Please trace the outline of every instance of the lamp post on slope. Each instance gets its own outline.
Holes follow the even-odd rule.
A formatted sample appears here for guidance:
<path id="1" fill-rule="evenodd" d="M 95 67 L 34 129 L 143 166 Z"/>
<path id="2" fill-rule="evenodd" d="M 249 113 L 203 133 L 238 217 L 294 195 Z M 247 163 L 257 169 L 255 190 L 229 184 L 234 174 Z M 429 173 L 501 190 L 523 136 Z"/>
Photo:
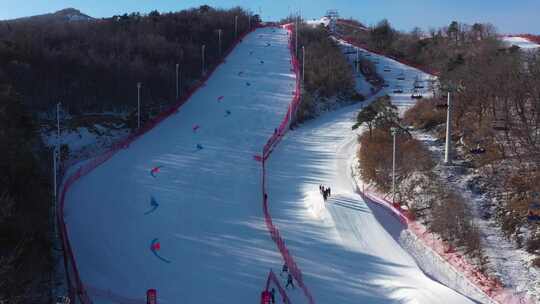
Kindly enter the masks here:
<path id="1" fill-rule="evenodd" d="M 238 16 L 235 16 L 235 37 L 234 35 L 235 40 L 237 39 L 238 35 Z"/>
<path id="2" fill-rule="evenodd" d="M 445 150 L 444 159 L 444 163 L 448 165 L 452 164 L 452 153 L 451 148 L 452 150 L 451 144 L 452 146 L 451 137 L 451 129 L 452 113 L 451 94 L 449 89 L 447 99 L 447 111 L 446 132 Z"/>
<path id="3" fill-rule="evenodd" d="M 395 188 L 396 182 L 395 174 L 396 168 L 396 135 L 397 135 L 399 131 L 397 128 L 393 127 L 390 129 L 393 137 L 393 145 L 392 164 L 392 203 L 395 204 L 395 196 L 396 192 Z"/>
<path id="4" fill-rule="evenodd" d="M 304 85 L 305 77 L 305 46 L 302 46 L 302 85 Z"/>
<path id="5" fill-rule="evenodd" d="M 179 98 L 179 65 L 178 62 L 175 66 L 176 76 L 176 100 L 180 99 Z"/>
<path id="6" fill-rule="evenodd" d="M 205 50 L 206 46 L 204 45 L 202 45 L 201 50 L 202 61 L 201 64 L 202 64 L 201 69 L 201 75 L 204 76 L 205 74 Z"/>
<path id="7" fill-rule="evenodd" d="M 141 86 L 142 86 L 141 82 L 137 82 L 137 101 L 138 99 L 137 105 L 137 109 L 138 122 L 137 124 L 139 130 L 140 128 L 141 122 L 140 107 L 141 109 L 140 98 L 140 94 Z"/>
<path id="8" fill-rule="evenodd" d="M 221 37 L 222 33 L 222 29 L 219 29 L 217 30 L 218 34 L 218 52 L 220 59 L 221 57 L 222 52 Z"/>

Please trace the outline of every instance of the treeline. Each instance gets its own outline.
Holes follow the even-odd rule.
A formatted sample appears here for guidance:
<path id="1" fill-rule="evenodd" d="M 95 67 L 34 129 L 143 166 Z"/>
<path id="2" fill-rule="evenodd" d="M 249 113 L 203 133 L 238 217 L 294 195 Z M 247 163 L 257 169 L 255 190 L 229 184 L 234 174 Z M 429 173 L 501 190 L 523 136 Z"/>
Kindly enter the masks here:
<path id="1" fill-rule="evenodd" d="M 142 98 L 146 105 L 167 105 L 172 103 L 176 96 L 176 63 L 180 64 L 181 85 L 183 91 L 201 77 L 202 67 L 202 45 L 206 45 L 205 58 L 206 70 L 216 65 L 221 59 L 217 30 L 221 30 L 221 53 L 230 47 L 235 39 L 235 18 L 237 18 L 237 37 L 259 22 L 259 18 L 240 8 L 224 10 L 206 6 L 164 14 L 154 11 L 147 15 L 132 13 L 99 20 L 39 23 L 25 20 L 0 22 L 0 78 L 8 79 L 23 96 L 24 102 L 35 110 L 42 111 L 50 109 L 54 103 L 61 101 L 71 114 L 86 112 L 117 111 L 135 108 L 137 98 L 136 82 L 142 82 Z"/>
<path id="2" fill-rule="evenodd" d="M 399 151 L 396 155 L 396 177 L 395 202 L 406 207 L 433 232 L 437 233 L 444 241 L 451 245 L 462 249 L 480 262 L 485 261 L 480 244 L 480 236 L 467 205 L 459 195 L 446 188 L 441 180 L 434 171 L 435 164 L 428 149 L 410 134 L 405 122 L 400 118 L 395 107 L 388 96 L 378 97 L 373 103 L 359 111 L 354 129 L 362 125 L 367 126 L 369 131 L 361 134 L 358 139 L 360 146 L 358 151 L 359 167 L 362 180 L 376 187 L 380 192 L 389 194 L 392 198 L 393 132 L 396 136 L 396 145 Z"/>
<path id="3" fill-rule="evenodd" d="M 388 20 L 384 19 L 375 25 L 365 30 L 338 24 L 338 31 L 341 36 L 351 39 L 369 48 L 382 53 L 388 56 L 407 61 L 413 65 L 420 66 L 428 70 L 443 72 L 454 69 L 454 64 L 470 56 L 475 56 L 478 49 L 492 46 L 499 47 L 500 45 L 495 28 L 490 24 L 476 23 L 472 26 L 454 21 L 449 26 L 430 30 L 426 33 L 418 27 L 409 32 L 398 31 L 392 27 Z"/>
<path id="4" fill-rule="evenodd" d="M 50 303 L 50 278 L 52 271 L 50 237 L 52 230 L 50 219 L 52 196 L 49 175 L 49 171 L 41 165 L 36 155 L 43 155 L 40 140 L 36 135 L 36 126 L 27 108 L 23 105 L 21 97 L 15 93 L 12 86 L 0 82 L 0 145 L 2 152 L 0 160 L 0 228 L 0 303 Z"/>
<path id="5" fill-rule="evenodd" d="M 500 41 L 493 26 L 477 23 L 471 26 L 453 21 L 449 26 L 424 33 L 419 28 L 407 33 L 395 30 L 384 20 L 366 31 L 353 31 L 346 27 L 340 27 L 340 34 L 351 37 L 379 51 L 417 65 L 429 70 L 437 70 L 440 82 L 439 94 L 444 95 L 450 90 L 454 106 L 453 125 L 453 140 L 461 157 L 470 163 L 481 174 L 482 190 L 489 192 L 494 202 L 495 215 L 500 222 L 504 231 L 521 245 L 539 243 L 540 233 L 539 225 L 531 225 L 527 220 L 528 204 L 533 201 L 534 193 L 540 193 L 540 54 L 536 51 L 522 51 L 516 46 L 509 46 Z M 442 140 L 444 133 L 440 125 L 444 118 L 445 96 L 417 105 L 409 115 L 409 123 L 419 127 L 434 128 Z M 530 227 L 530 233 L 521 233 L 523 226 Z M 531 252 L 537 251 L 540 247 L 536 245 L 529 248 Z"/>
<path id="6" fill-rule="evenodd" d="M 305 51 L 305 70 L 304 81 L 302 89 L 302 100 L 297 119 L 301 121 L 314 116 L 317 111 L 326 109 L 330 106 L 329 101 L 333 98 L 340 100 L 348 100 L 355 95 L 354 85 L 355 81 L 353 75 L 352 68 L 347 62 L 339 47 L 335 41 L 331 39 L 328 31 L 325 27 L 321 26 L 314 27 L 304 23 L 300 23 L 298 30 L 298 56 L 301 68 L 304 57 L 302 47 Z M 295 44 L 295 40 L 296 36 L 293 31 L 293 47 Z"/>

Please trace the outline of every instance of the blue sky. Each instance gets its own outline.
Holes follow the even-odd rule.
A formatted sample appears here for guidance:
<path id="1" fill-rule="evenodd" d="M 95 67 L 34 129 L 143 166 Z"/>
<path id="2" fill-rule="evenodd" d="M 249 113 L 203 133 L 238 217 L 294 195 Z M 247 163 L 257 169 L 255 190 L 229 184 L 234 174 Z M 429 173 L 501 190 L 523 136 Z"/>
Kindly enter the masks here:
<path id="1" fill-rule="evenodd" d="M 210 0 L 206 1 L 188 0 L 91 0 L 0 0 L 0 19 L 7 19 L 56 11 L 63 8 L 72 7 L 79 9 L 83 12 L 94 17 L 107 17 L 117 14 L 136 11 L 146 13 L 154 9 L 161 11 L 173 11 L 205 4 L 213 6 L 226 8 L 238 5 L 249 9 L 256 13 L 260 12 L 265 20 L 276 20 L 288 15 L 289 11 L 301 9 L 304 18 L 313 18 L 322 16 L 329 8 L 337 9 L 342 17 L 353 17 L 369 25 L 375 23 L 383 18 L 387 18 L 396 28 L 403 30 L 411 30 L 415 25 L 426 29 L 448 24 L 453 20 L 469 23 L 480 22 L 492 22 L 501 33 L 520 33 L 524 32 L 540 34 L 540 0 L 406 0 L 292 0 L 288 1 L 276 0 Z"/>

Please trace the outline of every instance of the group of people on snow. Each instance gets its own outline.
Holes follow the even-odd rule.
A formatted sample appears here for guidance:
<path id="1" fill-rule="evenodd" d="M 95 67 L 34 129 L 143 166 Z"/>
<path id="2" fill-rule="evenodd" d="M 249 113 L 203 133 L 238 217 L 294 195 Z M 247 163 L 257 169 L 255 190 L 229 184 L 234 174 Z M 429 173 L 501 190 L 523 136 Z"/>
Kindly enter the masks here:
<path id="1" fill-rule="evenodd" d="M 322 185 L 319 185 L 319 189 L 321 194 L 323 197 L 324 201 L 326 201 L 329 196 L 330 198 L 331 193 L 331 189 L 330 187 L 326 188 Z"/>

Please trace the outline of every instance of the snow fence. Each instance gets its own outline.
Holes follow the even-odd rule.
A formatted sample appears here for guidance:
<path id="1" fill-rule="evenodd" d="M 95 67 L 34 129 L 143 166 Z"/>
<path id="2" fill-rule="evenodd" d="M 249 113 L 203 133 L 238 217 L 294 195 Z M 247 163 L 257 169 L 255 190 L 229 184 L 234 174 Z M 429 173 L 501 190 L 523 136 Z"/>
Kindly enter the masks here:
<path id="1" fill-rule="evenodd" d="M 266 168 L 265 163 L 274 148 L 281 140 L 286 133 L 293 118 L 293 114 L 297 111 L 300 101 L 299 65 L 292 42 L 292 32 L 294 28 L 293 24 L 288 24 L 283 26 L 289 31 L 289 47 L 291 54 L 292 71 L 296 74 L 296 83 L 292 101 L 289 105 L 287 113 L 283 119 L 279 126 L 264 146 L 262 152 L 262 156 L 255 158 L 260 159 L 262 168 L 262 184 L 261 182 L 263 200 L 262 205 L 266 225 L 272 239 L 276 244 L 279 251 L 284 261 L 287 265 L 291 274 L 297 282 L 298 285 L 302 290 L 309 303 L 314 304 L 315 302 L 308 287 L 305 285 L 301 271 L 287 247 L 277 228 L 273 223 L 269 210 L 268 201 L 269 200 L 266 188 Z"/>
<path id="2" fill-rule="evenodd" d="M 439 239 L 422 224 L 415 220 L 413 215 L 402 207 L 387 200 L 379 193 L 371 189 L 360 189 L 357 185 L 357 191 L 366 201 L 381 206 L 408 228 L 401 233 L 399 242 L 415 259 L 423 271 L 447 286 L 482 303 L 519 304 L 533 304 L 531 300 L 514 295 L 512 291 L 504 289 L 500 281 L 481 272 L 478 267 L 469 263 L 466 257 L 455 251 L 451 245 Z"/>
<path id="3" fill-rule="evenodd" d="M 65 175 L 59 192 L 57 210 L 57 220 L 63 247 L 63 257 L 69 293 L 69 297 L 73 303 L 79 303 L 88 304 L 93 303 L 89 295 L 97 290 L 89 286 L 85 286 L 81 279 L 64 220 L 64 209 L 66 193 L 75 182 L 108 160 L 120 150 L 128 148 L 131 143 L 163 121 L 172 114 L 176 113 L 181 106 L 186 103 L 197 90 L 202 87 L 220 65 L 224 62 L 226 58 L 245 36 L 261 26 L 256 26 L 240 35 L 237 39 L 225 52 L 222 61 L 211 69 L 207 73 L 199 83 L 189 89 L 187 93 L 183 96 L 171 107 L 149 121 L 141 128 L 115 144 L 107 151 L 80 165 L 77 169 L 73 168 L 65 168 L 64 172 L 72 172 Z M 100 297 L 106 297 L 110 300 L 116 303 L 126 303 L 132 301 L 122 301 L 121 298 L 109 291 L 107 292 L 98 292 Z M 144 290 L 140 292 L 144 295 Z"/>
<path id="4" fill-rule="evenodd" d="M 402 234 L 400 243 L 410 254 L 414 256 L 420 267 L 427 273 L 434 276 L 434 269 L 445 270 L 454 273 L 447 278 L 436 278 L 441 282 L 462 293 L 469 295 L 474 294 L 476 299 L 481 299 L 490 303 L 513 304 L 533 304 L 534 300 L 518 296 L 513 291 L 505 289 L 500 281 L 481 272 L 478 268 L 467 261 L 466 257 L 456 252 L 452 246 L 443 241 L 438 239 L 423 225 L 415 220 L 414 215 L 407 210 L 403 209 L 399 204 L 394 204 L 383 198 L 381 194 L 369 189 L 364 189 L 364 183 L 361 190 L 356 184 L 356 191 L 367 201 L 381 206 L 408 228 L 407 235 Z M 392 56 L 388 56 L 381 52 L 372 49 L 350 37 L 339 36 L 339 39 L 355 46 L 415 68 L 433 76 L 438 76 L 438 72 L 434 70 Z M 446 264 L 430 268 L 430 261 L 436 261 Z M 411 243 L 414 239 L 416 244 Z"/>

